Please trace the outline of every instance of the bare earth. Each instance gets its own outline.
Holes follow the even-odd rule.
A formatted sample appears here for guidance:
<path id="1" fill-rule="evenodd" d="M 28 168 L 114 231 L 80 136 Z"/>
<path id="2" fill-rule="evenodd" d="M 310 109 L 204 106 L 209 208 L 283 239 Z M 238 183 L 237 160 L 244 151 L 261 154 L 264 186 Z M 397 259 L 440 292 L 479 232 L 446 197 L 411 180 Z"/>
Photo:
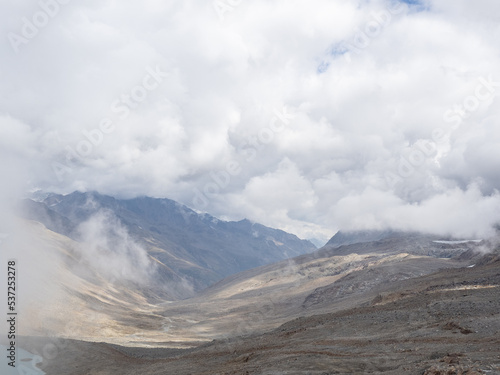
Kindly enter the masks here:
<path id="1" fill-rule="evenodd" d="M 498 256 L 492 255 L 481 260 L 477 266 L 442 270 L 422 277 L 403 279 L 396 282 L 383 284 L 364 293 L 370 299 L 355 297 L 356 303 L 347 303 L 344 309 L 332 303 L 332 311 L 307 317 L 310 306 L 302 305 L 304 317 L 294 319 L 266 332 L 212 341 L 187 350 L 177 350 L 162 348 L 139 348 L 120 346 L 112 344 L 50 338 L 25 338 L 23 344 L 26 349 L 41 352 L 49 346 L 54 349 L 51 359 L 46 359 L 38 366 L 48 374 L 92 374 L 96 375 L 113 374 L 211 374 L 378 374 L 500 374 L 500 262 Z M 316 289 L 313 300 L 321 312 L 328 310 L 328 298 L 338 291 L 334 282 L 331 287 Z M 231 326 L 231 320 L 226 320 L 226 327 Z M 308 298 L 296 298 L 304 303 Z M 260 310 L 265 317 L 266 311 Z"/>

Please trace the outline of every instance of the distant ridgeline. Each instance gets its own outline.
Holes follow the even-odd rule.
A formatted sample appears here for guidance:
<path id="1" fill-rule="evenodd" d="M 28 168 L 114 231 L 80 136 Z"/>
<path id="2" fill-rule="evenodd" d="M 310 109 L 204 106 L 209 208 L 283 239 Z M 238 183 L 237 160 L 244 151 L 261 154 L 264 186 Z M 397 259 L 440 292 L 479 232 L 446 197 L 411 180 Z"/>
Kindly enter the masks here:
<path id="1" fill-rule="evenodd" d="M 23 217 L 40 222 L 49 230 L 62 234 L 76 241 L 82 242 L 86 240 L 79 229 L 81 225 L 100 213 L 111 217 L 125 229 L 133 240 L 143 247 L 159 266 L 157 269 L 159 282 L 174 280 L 188 284 L 192 287 L 191 293 L 198 291 L 229 275 L 245 270 L 314 251 L 316 247 L 309 241 L 300 239 L 295 235 L 245 220 L 234 222 L 225 222 L 207 214 L 199 214 L 187 207 L 169 199 L 160 199 L 145 197 L 123 200 L 93 192 L 87 193 L 75 192 L 68 195 L 47 194 L 32 200 L 23 200 Z M 179 298 L 188 297 L 180 294 Z"/>

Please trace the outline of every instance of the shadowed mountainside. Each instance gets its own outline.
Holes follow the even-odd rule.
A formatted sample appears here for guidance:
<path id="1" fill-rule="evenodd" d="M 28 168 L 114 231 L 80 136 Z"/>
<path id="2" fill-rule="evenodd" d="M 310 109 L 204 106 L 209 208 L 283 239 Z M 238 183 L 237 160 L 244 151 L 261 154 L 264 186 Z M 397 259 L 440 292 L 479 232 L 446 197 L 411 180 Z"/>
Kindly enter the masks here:
<path id="1" fill-rule="evenodd" d="M 191 285 L 196 292 L 229 275 L 248 269 L 275 262 L 313 251 L 317 248 L 310 242 L 299 239 L 294 235 L 245 220 L 234 222 L 223 221 L 207 214 L 200 214 L 172 200 L 143 197 L 126 200 L 122 200 L 92 192 L 86 193 L 75 192 L 66 196 L 51 194 L 41 202 L 25 201 L 23 206 L 24 218 L 41 222 L 49 229 L 79 241 L 83 239 L 78 229 L 81 224 L 89 221 L 100 212 L 117 218 L 135 240 L 144 247 L 150 256 L 160 265 L 159 272 L 173 273 L 176 277 Z M 189 293 L 183 297 L 190 297 Z"/>

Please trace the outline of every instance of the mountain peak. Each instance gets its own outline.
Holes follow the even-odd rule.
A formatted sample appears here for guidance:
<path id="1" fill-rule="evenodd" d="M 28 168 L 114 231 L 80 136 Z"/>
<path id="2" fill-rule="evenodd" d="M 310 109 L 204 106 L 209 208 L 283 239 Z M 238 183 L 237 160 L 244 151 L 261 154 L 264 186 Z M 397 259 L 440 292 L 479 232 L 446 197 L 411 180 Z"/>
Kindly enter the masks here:
<path id="1" fill-rule="evenodd" d="M 351 245 L 351 244 L 368 242 L 377 241 L 386 238 L 396 236 L 401 234 L 403 232 L 394 231 L 389 229 L 387 230 L 360 230 L 344 231 L 340 230 L 329 240 L 325 246 L 332 247 L 339 247 L 345 245 Z"/>

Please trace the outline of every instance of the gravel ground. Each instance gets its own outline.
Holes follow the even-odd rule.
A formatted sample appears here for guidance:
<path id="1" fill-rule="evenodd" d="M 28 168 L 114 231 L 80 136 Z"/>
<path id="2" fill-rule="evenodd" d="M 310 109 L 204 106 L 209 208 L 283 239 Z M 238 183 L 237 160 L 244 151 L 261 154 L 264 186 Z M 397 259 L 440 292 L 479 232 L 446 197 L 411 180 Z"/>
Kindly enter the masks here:
<path id="1" fill-rule="evenodd" d="M 42 352 L 49 345 L 56 347 L 55 355 L 45 358 L 40 366 L 48 375 L 109 374 L 131 375 L 176 374 L 308 374 L 312 375 L 343 374 L 451 374 L 500 374 L 500 261 L 491 259 L 484 264 L 471 268 L 444 270 L 434 274 L 397 283 L 366 305 L 340 311 L 293 320 L 265 334 L 214 341 L 189 350 L 134 348 L 121 347 L 104 343 L 93 343 L 73 340 L 39 339 L 25 339 L 24 345 L 33 351 Z"/>

